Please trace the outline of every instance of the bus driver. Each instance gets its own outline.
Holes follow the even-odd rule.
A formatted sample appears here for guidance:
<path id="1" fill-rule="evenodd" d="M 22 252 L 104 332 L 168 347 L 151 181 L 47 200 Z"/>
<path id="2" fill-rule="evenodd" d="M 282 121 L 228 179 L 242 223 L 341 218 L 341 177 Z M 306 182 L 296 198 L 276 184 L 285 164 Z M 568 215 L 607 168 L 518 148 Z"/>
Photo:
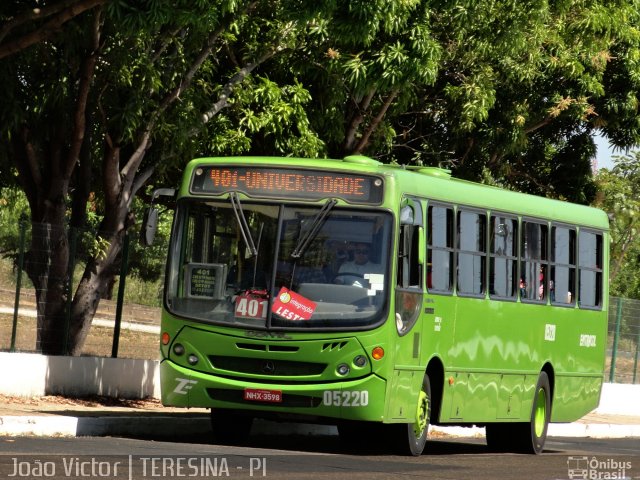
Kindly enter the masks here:
<path id="1" fill-rule="evenodd" d="M 359 242 L 354 244 L 353 253 L 353 260 L 345 262 L 340 266 L 338 273 L 340 275 L 353 274 L 360 277 L 364 277 L 365 274 L 378 274 L 383 273 L 382 270 L 381 265 L 370 261 L 369 257 L 370 253 L 370 244 L 361 242 Z"/>

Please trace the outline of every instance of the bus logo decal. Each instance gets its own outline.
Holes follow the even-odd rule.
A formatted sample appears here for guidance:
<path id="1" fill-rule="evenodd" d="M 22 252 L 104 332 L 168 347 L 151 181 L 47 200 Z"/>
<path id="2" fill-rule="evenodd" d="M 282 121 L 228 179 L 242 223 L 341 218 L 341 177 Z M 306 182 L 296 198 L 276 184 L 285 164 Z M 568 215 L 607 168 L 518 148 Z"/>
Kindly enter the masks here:
<path id="1" fill-rule="evenodd" d="M 545 340 L 548 341 L 555 341 L 556 328 L 556 324 L 546 324 L 545 329 Z"/>
<path id="2" fill-rule="evenodd" d="M 173 392 L 179 394 L 183 395 L 187 395 L 189 390 L 193 388 L 197 383 L 198 381 L 181 378 L 174 378 L 177 380 L 178 384 L 175 388 Z"/>

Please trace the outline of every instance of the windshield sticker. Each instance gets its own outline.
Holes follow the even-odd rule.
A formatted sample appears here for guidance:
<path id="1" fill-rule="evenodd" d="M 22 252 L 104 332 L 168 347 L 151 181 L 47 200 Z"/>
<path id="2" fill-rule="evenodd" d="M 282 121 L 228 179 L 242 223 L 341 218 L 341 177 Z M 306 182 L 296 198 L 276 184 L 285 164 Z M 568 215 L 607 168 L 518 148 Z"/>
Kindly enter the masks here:
<path id="1" fill-rule="evenodd" d="M 315 311 L 317 304 L 314 302 L 284 287 L 282 287 L 272 305 L 272 312 L 288 320 L 309 320 Z"/>
<path id="2" fill-rule="evenodd" d="M 235 317 L 242 318 L 258 318 L 265 319 L 267 312 L 267 294 L 266 290 L 249 290 L 238 295 L 235 300 Z"/>
<path id="3" fill-rule="evenodd" d="M 370 296 L 375 296 L 378 291 L 384 291 L 384 274 L 366 273 L 368 274 L 364 274 L 364 278 L 369 281 L 369 285 L 368 294 Z"/>

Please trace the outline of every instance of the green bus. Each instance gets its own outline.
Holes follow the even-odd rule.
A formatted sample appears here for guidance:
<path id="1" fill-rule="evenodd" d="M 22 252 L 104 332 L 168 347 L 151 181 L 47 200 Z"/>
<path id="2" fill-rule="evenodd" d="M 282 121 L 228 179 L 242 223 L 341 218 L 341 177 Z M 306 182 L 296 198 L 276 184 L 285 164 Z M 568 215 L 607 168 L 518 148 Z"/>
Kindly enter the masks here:
<path id="1" fill-rule="evenodd" d="M 452 178 L 449 171 L 437 168 L 386 165 L 364 156 L 350 156 L 341 160 L 252 157 L 195 159 L 188 164 L 179 190 L 169 250 L 161 328 L 161 401 L 168 406 L 210 408 L 213 433 L 219 442 L 240 442 L 249 436 L 253 418 L 337 425 L 340 438 L 353 447 L 384 441 L 408 455 L 420 455 L 424 449 L 429 425 L 485 425 L 488 447 L 499 451 L 542 452 L 549 422 L 573 422 L 597 407 L 602 384 L 607 335 L 608 219 L 604 212 L 588 207 L 519 193 Z"/>

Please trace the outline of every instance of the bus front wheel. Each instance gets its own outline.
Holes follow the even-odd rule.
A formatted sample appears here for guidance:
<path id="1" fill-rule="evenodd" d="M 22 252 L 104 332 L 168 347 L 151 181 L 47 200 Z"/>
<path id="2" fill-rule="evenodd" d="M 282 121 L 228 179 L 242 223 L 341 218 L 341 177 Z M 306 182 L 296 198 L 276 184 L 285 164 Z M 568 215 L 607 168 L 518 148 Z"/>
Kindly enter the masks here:
<path id="1" fill-rule="evenodd" d="M 394 431 L 390 438 L 401 454 L 416 456 L 420 456 L 425 448 L 430 420 L 431 408 L 432 400 L 429 376 L 425 375 L 423 379 L 423 384 L 418 399 L 418 403 L 416 409 L 416 418 L 413 423 L 405 424 L 394 424 L 390 426 Z"/>

